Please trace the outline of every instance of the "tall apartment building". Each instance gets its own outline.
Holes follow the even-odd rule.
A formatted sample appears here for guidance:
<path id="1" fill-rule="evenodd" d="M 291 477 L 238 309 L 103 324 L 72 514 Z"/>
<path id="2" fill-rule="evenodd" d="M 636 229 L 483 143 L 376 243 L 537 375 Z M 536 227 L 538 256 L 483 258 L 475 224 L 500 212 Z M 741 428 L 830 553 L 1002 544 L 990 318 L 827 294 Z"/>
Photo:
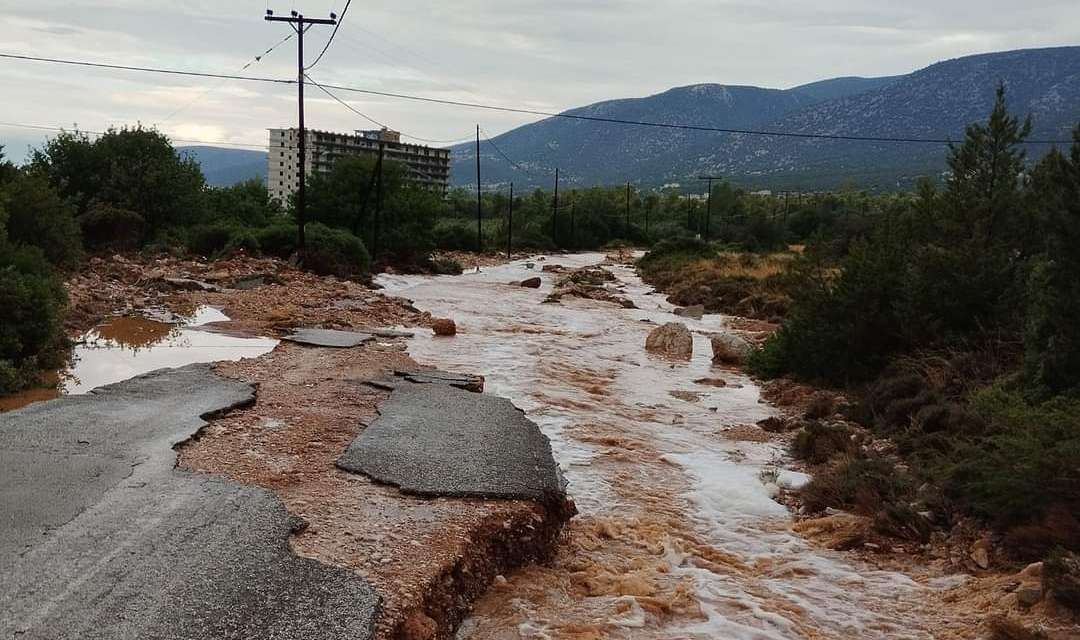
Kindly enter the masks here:
<path id="1" fill-rule="evenodd" d="M 402 143 L 398 132 L 389 130 L 357 131 L 352 135 L 307 129 L 305 144 L 306 166 L 307 174 L 329 172 L 338 158 L 347 155 L 366 154 L 377 155 L 381 144 L 384 148 L 384 160 L 393 160 L 404 164 L 408 170 L 407 179 L 414 184 L 443 194 L 447 192 L 449 181 L 450 150 L 425 146 Z M 284 202 L 298 189 L 299 169 L 299 128 L 269 129 L 268 188 L 271 196 Z"/>

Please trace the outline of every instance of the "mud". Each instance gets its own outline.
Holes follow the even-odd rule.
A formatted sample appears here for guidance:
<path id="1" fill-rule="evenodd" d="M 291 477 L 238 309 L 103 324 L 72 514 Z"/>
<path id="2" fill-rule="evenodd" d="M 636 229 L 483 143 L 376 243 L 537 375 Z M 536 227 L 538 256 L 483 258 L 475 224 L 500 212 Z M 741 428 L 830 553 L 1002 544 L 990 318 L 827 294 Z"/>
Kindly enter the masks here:
<path id="1" fill-rule="evenodd" d="M 180 449 L 181 466 L 269 489 L 283 501 L 290 512 L 304 519 L 308 526 L 292 538 L 292 547 L 298 555 L 352 570 L 368 580 L 383 598 L 376 638 L 429 637 L 419 633 L 433 624 L 437 637 L 448 637 L 473 602 L 499 574 L 552 555 L 563 519 L 532 502 L 410 497 L 334 465 L 364 424 L 376 417 L 375 407 L 388 393 L 366 383 L 397 369 L 413 369 L 417 366 L 398 344 L 341 350 L 282 344 L 272 353 L 258 359 L 215 365 L 220 374 L 258 384 L 259 391 L 255 405 L 212 421 L 199 438 Z"/>

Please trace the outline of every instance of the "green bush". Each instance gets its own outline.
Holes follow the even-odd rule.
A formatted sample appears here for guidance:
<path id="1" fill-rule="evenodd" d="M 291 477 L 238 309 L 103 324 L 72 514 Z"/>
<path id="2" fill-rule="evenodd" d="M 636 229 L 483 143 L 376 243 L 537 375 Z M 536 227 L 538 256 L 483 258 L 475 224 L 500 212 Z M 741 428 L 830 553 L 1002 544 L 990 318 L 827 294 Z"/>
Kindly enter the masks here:
<path id="1" fill-rule="evenodd" d="M 215 258 L 242 250 L 252 254 L 258 255 L 260 251 L 260 242 L 253 231 L 237 224 L 226 222 L 195 226 L 189 229 L 187 237 L 187 245 L 190 252 L 209 258 Z"/>
<path id="2" fill-rule="evenodd" d="M 296 250 L 297 242 L 297 225 L 279 222 L 256 231 L 256 239 L 261 249 L 264 254 L 282 259 L 289 259 Z"/>
<path id="3" fill-rule="evenodd" d="M 74 270 L 78 265 L 82 256 L 82 243 L 79 225 L 75 218 L 75 208 L 55 191 L 42 176 L 20 174 L 12 181 L 3 186 L 3 196 L 8 217 L 7 224 L 7 238 L 14 244 L 23 244 L 41 248 L 48 260 L 58 268 L 68 271 Z"/>
<path id="4" fill-rule="evenodd" d="M 1073 513 L 1080 512 L 1080 399 L 1062 396 L 1036 404 L 1029 403 L 1020 393 L 999 385 L 980 392 L 973 399 L 973 407 L 978 414 L 996 427 L 995 434 L 974 441 L 957 451 L 948 474 L 951 494 L 969 510 L 1001 523 L 1012 524 L 1035 520 L 1052 508 L 1062 508 Z"/>
<path id="5" fill-rule="evenodd" d="M 59 367 L 62 363 L 67 346 L 63 333 L 61 313 L 66 302 L 66 294 L 62 282 L 41 250 L 34 247 L 22 246 L 0 245 L 0 393 L 10 393 L 38 383 L 42 369 Z"/>
<path id="6" fill-rule="evenodd" d="M 799 490 L 807 511 L 820 512 L 828 508 L 851 509 L 861 514 L 872 515 L 878 512 L 885 504 L 898 502 L 911 491 L 911 481 L 899 474 L 889 462 L 876 459 L 853 459 L 816 475 Z"/>
<path id="7" fill-rule="evenodd" d="M 79 218 L 84 244 L 91 251 L 125 251 L 137 249 L 141 246 L 145 229 L 145 222 L 139 213 L 114 207 L 106 204 L 98 204 L 93 206 Z"/>
<path id="8" fill-rule="evenodd" d="M 231 236 L 219 255 L 224 256 L 230 255 L 242 252 L 254 256 L 258 256 L 261 252 L 259 242 L 254 232 L 249 229 L 239 229 Z"/>
<path id="9" fill-rule="evenodd" d="M 359 238 L 344 230 L 330 228 L 317 222 L 306 226 L 307 244 L 304 259 L 304 267 L 320 275 L 330 275 L 345 278 L 368 274 L 371 266 L 371 259 L 363 242 Z"/>
<path id="10" fill-rule="evenodd" d="M 459 220 L 440 220 L 436 225 L 434 231 L 434 243 L 437 249 L 447 251 L 476 251 L 476 229 L 475 224 Z M 522 246 L 519 238 L 515 238 L 515 245 Z"/>
<path id="11" fill-rule="evenodd" d="M 854 439 L 855 431 L 846 425 L 830 425 L 814 421 L 807 424 L 795 437 L 791 445 L 792 455 L 811 464 L 824 464 L 839 454 L 850 455 L 855 453 L 860 449 Z"/>

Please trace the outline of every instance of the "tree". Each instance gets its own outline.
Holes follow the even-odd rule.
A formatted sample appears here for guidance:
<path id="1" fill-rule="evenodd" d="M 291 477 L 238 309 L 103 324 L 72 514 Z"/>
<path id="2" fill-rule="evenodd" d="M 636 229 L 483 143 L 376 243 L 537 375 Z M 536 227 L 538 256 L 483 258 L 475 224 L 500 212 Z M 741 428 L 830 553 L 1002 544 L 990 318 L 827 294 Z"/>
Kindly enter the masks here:
<path id="1" fill-rule="evenodd" d="M 214 222 L 227 221 L 234 221 L 250 226 L 264 227 L 282 214 L 282 210 L 272 199 L 266 186 L 261 179 L 252 179 L 226 187 L 207 187 L 207 210 L 209 218 Z"/>
<path id="2" fill-rule="evenodd" d="M 307 179 L 307 213 L 309 221 L 322 223 L 330 227 L 348 229 L 354 232 L 371 231 L 376 204 L 375 177 L 376 156 L 360 154 L 340 157 L 328 174 L 315 173 Z M 400 163 L 384 159 L 382 192 L 384 203 L 403 188 L 407 169 Z"/>
<path id="3" fill-rule="evenodd" d="M 0 187 L 4 197 L 7 214 L 7 234 L 9 242 L 39 247 L 51 263 L 64 270 L 72 270 L 77 267 L 82 253 L 82 246 L 79 226 L 76 220 L 74 206 L 59 196 L 42 176 L 22 173 Z"/>
<path id="4" fill-rule="evenodd" d="M 94 203 L 103 203 L 122 210 L 134 211 L 143 217 L 148 232 L 152 233 L 166 228 L 185 226 L 202 218 L 206 208 L 204 193 L 205 180 L 197 162 L 192 158 L 179 156 L 166 136 L 158 131 L 137 126 L 118 129 L 111 128 L 94 142 L 81 132 L 63 132 L 34 153 L 31 163 L 32 170 L 43 174 L 60 194 L 75 201 L 80 215 L 85 214 Z"/>

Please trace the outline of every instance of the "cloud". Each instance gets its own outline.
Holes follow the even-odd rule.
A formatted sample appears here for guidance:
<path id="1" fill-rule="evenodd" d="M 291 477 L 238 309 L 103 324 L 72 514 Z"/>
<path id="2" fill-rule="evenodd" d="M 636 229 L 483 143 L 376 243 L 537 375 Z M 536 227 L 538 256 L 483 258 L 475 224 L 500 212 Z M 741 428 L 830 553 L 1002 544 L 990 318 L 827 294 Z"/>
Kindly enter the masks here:
<path id="1" fill-rule="evenodd" d="M 403 0 L 397 3 L 353 3 L 332 47 L 311 75 L 321 82 L 491 104 L 560 110 L 608 99 L 646 95 L 677 86 L 708 82 L 786 87 L 829 77 L 904 74 L 942 59 L 992 50 L 1070 43 L 1080 26 L 1074 0 L 910 0 L 900 3 L 883 0 L 695 0 L 516 0 L 510 3 L 487 0 Z M 234 74 L 289 33 L 287 26 L 262 20 L 264 5 L 206 0 L 154 4 L 139 0 L 39 0 L 6 10 L 0 29 L 2 51 Z M 90 130 L 137 122 L 164 122 L 162 128 L 183 136 L 246 142 L 266 140 L 266 129 L 295 123 L 295 91 L 289 87 L 81 69 L 0 60 L 0 79 L 5 91 L 5 121 L 49 125 L 77 123 Z M 358 110 L 413 135 L 438 139 L 465 137 L 478 122 L 493 135 L 535 117 L 341 93 Z M 309 123 L 323 129 L 352 130 L 370 124 L 312 88 L 308 93 Z M 295 78 L 295 37 L 243 71 L 248 75 Z M 295 6 L 310 16 L 341 10 L 344 0 L 295 0 L 276 6 L 280 14 Z M 310 61 L 330 36 L 329 28 L 313 27 L 305 37 Z M 0 128 L 0 140 L 41 138 L 39 133 Z"/>

